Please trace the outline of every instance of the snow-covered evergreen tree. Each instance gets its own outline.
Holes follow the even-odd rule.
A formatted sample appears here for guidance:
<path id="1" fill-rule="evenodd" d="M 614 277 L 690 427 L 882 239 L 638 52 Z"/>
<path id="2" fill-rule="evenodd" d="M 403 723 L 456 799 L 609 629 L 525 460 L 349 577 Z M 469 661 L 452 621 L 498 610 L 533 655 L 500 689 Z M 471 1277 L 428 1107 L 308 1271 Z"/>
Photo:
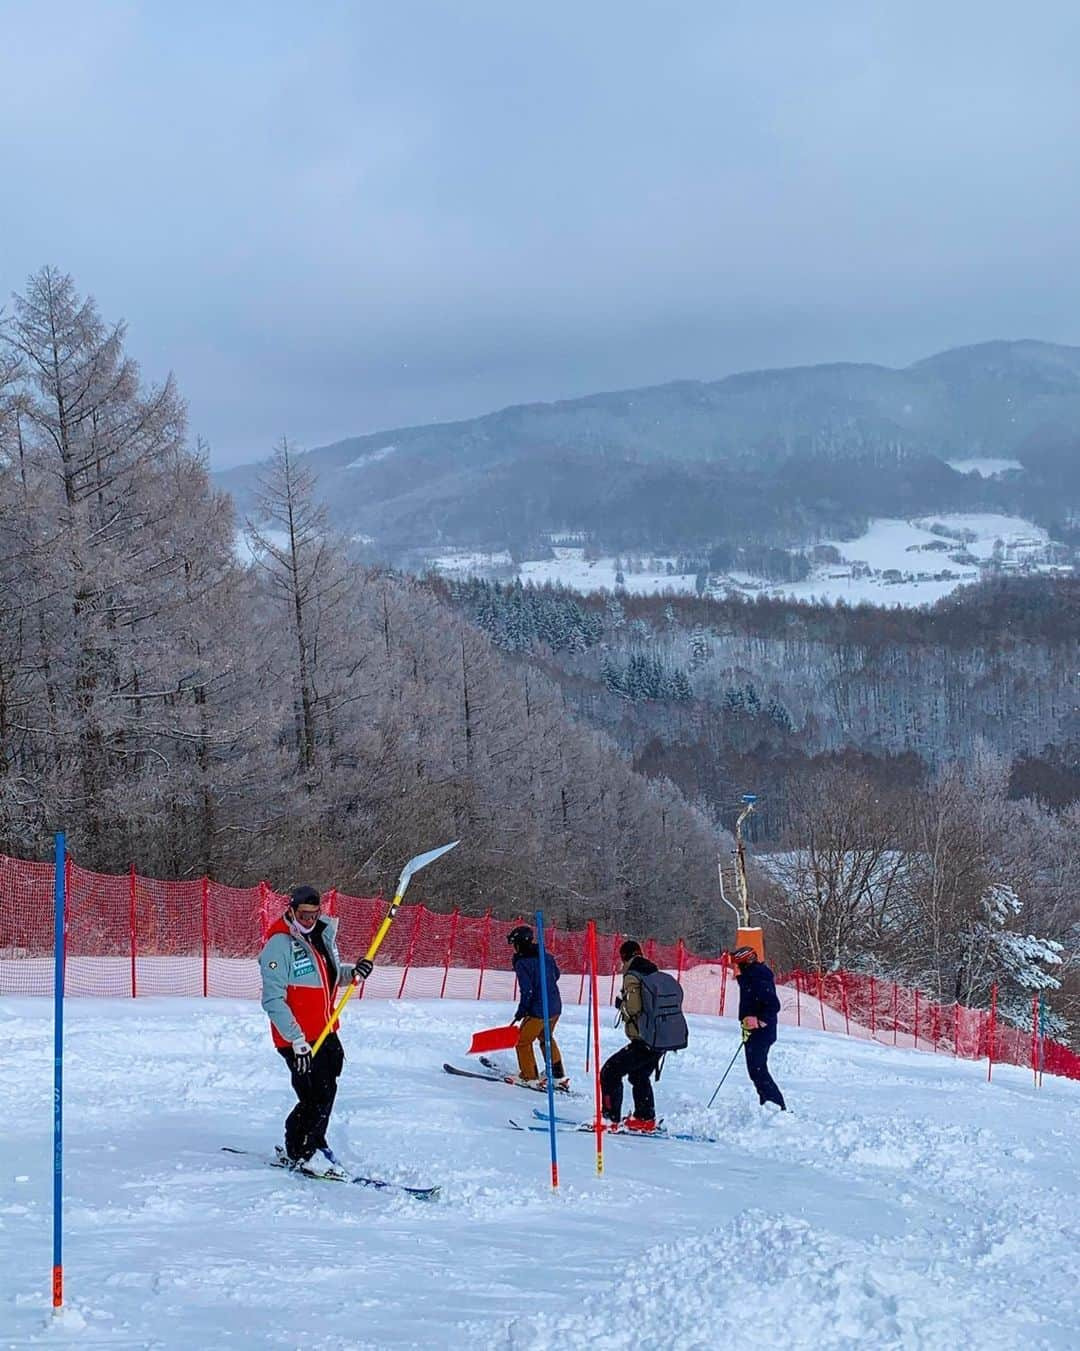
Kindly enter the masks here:
<path id="1" fill-rule="evenodd" d="M 1012 887 L 1003 883 L 994 883 L 988 887 L 981 900 L 982 915 L 972 927 L 969 942 L 969 963 L 986 967 L 989 979 L 999 984 L 999 1007 L 1004 1017 L 1018 1026 L 1031 1027 L 1033 995 L 1060 988 L 1061 981 L 1046 968 L 1062 963 L 1063 944 L 1050 939 L 1040 938 L 1008 927 L 1022 912 L 1024 903 Z M 1043 1032 L 1054 1037 L 1064 1030 L 1065 1024 L 1052 1010 L 1047 1010 Z"/>

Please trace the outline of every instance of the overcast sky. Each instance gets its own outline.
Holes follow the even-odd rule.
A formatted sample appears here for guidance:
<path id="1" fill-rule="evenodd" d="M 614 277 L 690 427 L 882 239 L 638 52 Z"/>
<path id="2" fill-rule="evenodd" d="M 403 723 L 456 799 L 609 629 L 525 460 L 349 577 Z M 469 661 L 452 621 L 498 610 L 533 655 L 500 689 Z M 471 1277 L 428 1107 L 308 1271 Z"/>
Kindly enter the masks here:
<path id="1" fill-rule="evenodd" d="M 1008 336 L 1080 343 L 1080 2 L 1071 0 L 852 0 L 381 0 L 377 3 L 0 1 L 0 296 L 48 261 L 71 273 L 110 319 L 127 319 L 130 350 L 154 379 L 173 369 L 217 467 L 261 457 L 283 432 L 308 447 L 364 431 L 471 415 L 509 404 L 765 366 L 840 359 L 902 364 L 950 345 Z"/>

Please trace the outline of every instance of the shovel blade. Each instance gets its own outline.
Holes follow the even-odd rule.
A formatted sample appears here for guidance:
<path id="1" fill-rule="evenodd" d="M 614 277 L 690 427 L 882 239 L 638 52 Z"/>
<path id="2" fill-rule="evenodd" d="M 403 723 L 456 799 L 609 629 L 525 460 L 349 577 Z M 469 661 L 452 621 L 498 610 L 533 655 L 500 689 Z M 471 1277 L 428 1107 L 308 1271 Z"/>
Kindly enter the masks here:
<path id="1" fill-rule="evenodd" d="M 519 1038 L 519 1028 L 514 1025 L 508 1025 L 474 1032 L 468 1054 L 476 1054 L 485 1052 L 509 1049 L 516 1046 Z"/>

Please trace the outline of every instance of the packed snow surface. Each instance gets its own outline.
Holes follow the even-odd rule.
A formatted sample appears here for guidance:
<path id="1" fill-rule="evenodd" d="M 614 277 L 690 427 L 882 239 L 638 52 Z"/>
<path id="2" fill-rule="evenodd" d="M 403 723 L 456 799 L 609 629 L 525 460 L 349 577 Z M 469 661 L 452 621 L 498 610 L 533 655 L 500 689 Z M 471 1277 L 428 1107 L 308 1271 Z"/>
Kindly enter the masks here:
<path id="1" fill-rule="evenodd" d="M 559 1134 L 561 1189 L 551 1191 L 547 1135 L 507 1128 L 545 1100 L 520 1089 L 445 1076 L 442 1061 L 461 1063 L 472 1030 L 506 1021 L 506 1003 L 352 1001 L 342 1030 L 348 1056 L 330 1136 L 337 1153 L 368 1174 L 444 1187 L 436 1202 L 295 1178 L 219 1150 L 225 1144 L 270 1152 L 292 1095 L 257 1004 L 239 1000 L 68 1000 L 65 1102 L 66 1314 L 54 1321 L 49 1310 L 52 1074 L 51 1010 L 47 999 L 0 999 L 6 1071 L 0 1082 L 5 1147 L 0 1175 L 0 1347 L 265 1348 L 492 1348 L 496 1351 L 653 1346 L 702 1351 L 735 1342 L 786 1348 L 1074 1348 L 1080 1344 L 1080 1084 L 1048 1078 L 1038 1091 L 1027 1071 L 965 1062 L 785 1027 L 770 1062 L 792 1108 L 786 1116 L 762 1112 L 738 1063 L 709 1111 L 705 1105 L 738 1040 L 732 1019 L 692 1018 L 690 1049 L 669 1059 L 656 1095 L 670 1126 L 715 1135 L 716 1143 L 609 1138 L 604 1177 L 596 1177 L 592 1136 Z M 577 1083 L 584 1084 L 585 1010 L 568 1007 L 558 1032 Z M 620 1044 L 604 1009 L 604 1053 Z M 560 1104 L 567 1115 L 588 1116 L 585 1099 Z"/>

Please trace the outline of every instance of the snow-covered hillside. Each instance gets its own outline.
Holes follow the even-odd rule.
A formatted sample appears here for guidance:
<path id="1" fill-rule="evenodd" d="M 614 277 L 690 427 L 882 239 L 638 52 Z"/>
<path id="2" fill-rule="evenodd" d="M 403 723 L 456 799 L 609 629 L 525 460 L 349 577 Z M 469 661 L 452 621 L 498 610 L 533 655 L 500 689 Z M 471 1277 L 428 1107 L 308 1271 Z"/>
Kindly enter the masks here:
<path id="1" fill-rule="evenodd" d="M 442 1060 L 461 1062 L 471 1030 L 505 1020 L 506 1004 L 353 1001 L 343 1033 L 348 1055 L 330 1140 L 341 1155 L 371 1174 L 444 1185 L 436 1203 L 296 1179 L 219 1151 L 222 1145 L 270 1150 L 292 1095 L 257 1005 L 245 1000 L 69 1000 L 66 1150 L 68 1316 L 50 1328 L 51 1012 L 46 999 L 0 1000 L 7 1071 L 0 1079 L 5 1148 L 0 1184 L 0 1344 L 164 1348 L 491 1348 L 495 1351 L 653 1346 L 698 1351 L 731 1343 L 747 1328 L 754 1345 L 793 1348 L 1069 1348 L 1080 1344 L 1080 1084 L 1048 1079 L 1038 1092 L 1026 1071 L 970 1063 L 786 1028 L 771 1060 L 792 1111 L 764 1116 L 738 1064 L 710 1111 L 704 1105 L 738 1041 L 732 1020 L 693 1019 L 691 1049 L 670 1059 L 656 1093 L 669 1124 L 716 1135 L 717 1143 L 609 1139 L 605 1177 L 596 1178 L 592 1137 L 560 1134 L 561 1191 L 550 1191 L 546 1135 L 509 1130 L 543 1100 L 519 1089 L 446 1077 Z M 565 1055 L 580 1081 L 585 1042 L 584 1010 L 568 1008 L 561 1031 Z M 584 1118 L 591 1105 L 584 1098 L 565 1107 Z"/>

